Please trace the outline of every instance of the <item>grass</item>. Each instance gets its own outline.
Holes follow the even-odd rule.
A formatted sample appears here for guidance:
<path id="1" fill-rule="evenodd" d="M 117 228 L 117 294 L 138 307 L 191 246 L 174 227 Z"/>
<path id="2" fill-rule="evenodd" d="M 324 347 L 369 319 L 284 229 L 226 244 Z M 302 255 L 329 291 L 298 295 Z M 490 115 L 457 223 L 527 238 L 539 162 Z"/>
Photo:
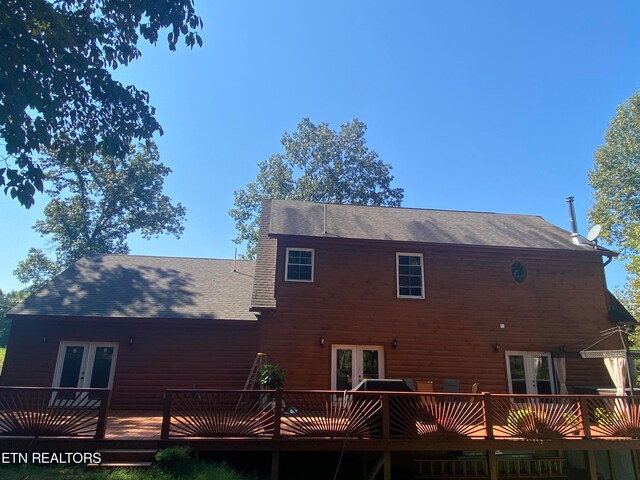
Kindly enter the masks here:
<path id="1" fill-rule="evenodd" d="M 213 464 L 196 460 L 191 460 L 172 471 L 156 466 L 144 469 L 89 469 L 78 466 L 44 466 L 28 464 L 0 467 L 0 478 L 7 480 L 47 480 L 51 479 L 78 480 L 192 480 L 257 480 L 256 477 L 248 476 L 239 473 L 224 464 Z"/>
<path id="2" fill-rule="evenodd" d="M 2 369 L 5 357 L 6 351 L 6 347 L 0 347 L 0 374 L 2 371 Z"/>

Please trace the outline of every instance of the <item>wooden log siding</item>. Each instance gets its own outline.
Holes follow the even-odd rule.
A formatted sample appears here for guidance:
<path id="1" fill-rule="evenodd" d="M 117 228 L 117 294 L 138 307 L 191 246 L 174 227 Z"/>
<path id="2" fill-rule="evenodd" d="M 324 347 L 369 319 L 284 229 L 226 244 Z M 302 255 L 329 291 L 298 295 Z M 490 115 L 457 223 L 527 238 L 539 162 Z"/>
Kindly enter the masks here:
<path id="1" fill-rule="evenodd" d="M 115 409 L 132 409 L 162 410 L 163 391 L 169 388 L 238 388 L 243 387 L 256 354 L 256 322 L 176 319 L 157 320 L 141 319 L 70 319 L 19 319 L 13 321 L 10 343 L 1 379 L 3 385 L 51 387 L 60 341 L 119 342 L 111 406 Z M 129 345 L 130 336 L 134 343 Z"/>
<path id="2" fill-rule="evenodd" d="M 576 353 L 599 337 L 601 331 L 612 326 L 607 313 L 606 290 L 601 257 L 593 252 L 583 252 L 412 244 L 395 244 L 388 242 L 358 242 L 336 239 L 279 237 L 275 294 L 277 302 L 276 311 L 265 311 L 259 323 L 259 349 L 268 353 L 270 361 L 280 364 L 286 372 L 286 387 L 319 389 L 331 387 L 331 344 L 378 345 L 385 347 L 386 378 L 433 379 L 436 391 L 441 390 L 444 377 L 461 380 L 461 391 L 470 391 L 472 384 L 479 381 L 483 391 L 508 392 L 505 351 L 557 351 L 564 345 Z M 398 299 L 396 291 L 396 252 L 421 253 L 424 259 L 425 299 Z M 569 359 L 567 363 L 567 386 L 592 385 L 610 385 L 610 380 L 600 360 Z M 314 249 L 314 282 L 284 282 L 286 247 Z M 511 274 L 511 263 L 517 259 L 525 265 L 528 275 L 523 283 L 516 283 Z M 392 339 L 397 339 L 397 348 L 392 347 Z M 318 342 L 321 337 L 326 338 L 323 346 Z M 501 350 L 494 352 L 496 342 Z"/>

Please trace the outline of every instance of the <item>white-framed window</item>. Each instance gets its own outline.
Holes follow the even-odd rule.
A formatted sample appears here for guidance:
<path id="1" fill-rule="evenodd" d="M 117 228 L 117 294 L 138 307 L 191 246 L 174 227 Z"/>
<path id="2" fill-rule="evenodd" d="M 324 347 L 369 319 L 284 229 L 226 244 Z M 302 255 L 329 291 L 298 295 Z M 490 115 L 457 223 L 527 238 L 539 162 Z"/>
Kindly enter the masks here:
<path id="1" fill-rule="evenodd" d="M 286 248 L 286 258 L 285 281 L 304 282 L 313 282 L 314 266 L 314 250 L 306 248 Z"/>
<path id="2" fill-rule="evenodd" d="M 397 267 L 397 296 L 401 298 L 425 299 L 424 288 L 424 278 L 423 255 L 419 253 L 396 253 Z"/>

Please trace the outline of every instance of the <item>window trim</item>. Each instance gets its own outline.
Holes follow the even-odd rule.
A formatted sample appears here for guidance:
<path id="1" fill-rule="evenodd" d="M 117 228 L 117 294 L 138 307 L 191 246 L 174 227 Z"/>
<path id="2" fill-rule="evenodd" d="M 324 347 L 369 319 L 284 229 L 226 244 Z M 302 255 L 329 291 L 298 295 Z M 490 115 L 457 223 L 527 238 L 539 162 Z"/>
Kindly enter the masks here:
<path id="1" fill-rule="evenodd" d="M 315 254 L 315 250 L 312 248 L 287 247 L 285 255 L 285 275 L 284 279 L 288 282 L 295 282 L 310 283 L 314 281 L 314 272 Z M 288 279 L 289 263 L 289 251 L 300 251 L 311 252 L 311 278 L 307 280 L 307 279 Z"/>
<path id="2" fill-rule="evenodd" d="M 396 252 L 396 280 L 397 298 L 415 299 L 417 300 L 421 299 L 425 299 L 424 257 L 422 253 L 402 252 Z M 399 260 L 400 256 L 411 256 L 420 258 L 421 276 L 421 296 L 409 295 L 400 295 L 400 273 L 399 271 L 400 267 Z"/>

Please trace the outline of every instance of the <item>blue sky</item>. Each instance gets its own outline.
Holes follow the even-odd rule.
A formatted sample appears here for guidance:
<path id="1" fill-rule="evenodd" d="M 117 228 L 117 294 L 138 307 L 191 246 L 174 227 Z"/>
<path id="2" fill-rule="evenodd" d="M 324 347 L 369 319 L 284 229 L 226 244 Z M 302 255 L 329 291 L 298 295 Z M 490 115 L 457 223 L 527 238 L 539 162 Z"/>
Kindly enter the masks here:
<path id="1" fill-rule="evenodd" d="M 325 121 L 335 128 L 355 117 L 368 124 L 367 145 L 393 166 L 394 184 L 405 189 L 404 206 L 410 207 L 534 214 L 569 230 L 566 196 L 575 195 L 579 229 L 587 234 L 586 212 L 593 201 L 587 175 L 593 164 L 593 152 L 603 141 L 603 134 L 618 104 L 640 88 L 640 4 L 636 1 L 369 1 L 196 1 L 196 8 L 204 21 L 204 47 L 170 52 L 165 44 L 143 47 L 143 58 L 115 72 L 117 79 L 148 91 L 166 135 L 157 139 L 163 162 L 174 170 L 166 183 L 167 194 L 187 207 L 186 230 L 180 241 L 167 236 L 147 241 L 132 236 L 130 243 L 133 254 L 233 258 L 235 227 L 227 212 L 233 205 L 233 192 L 256 178 L 257 163 L 283 150 L 279 142 L 284 131 L 292 132 L 301 118 L 308 117 L 315 123 Z M 0 220 L 5 227 L 3 247 L 0 251 L 0 288 L 6 291 L 21 286 L 11 273 L 31 245 L 50 250 L 51 246 L 30 228 L 42 213 L 47 198 L 41 195 L 29 212 L 7 197 L 0 196 Z M 624 274 L 618 260 L 606 268 L 610 288 L 624 283 Z"/>

